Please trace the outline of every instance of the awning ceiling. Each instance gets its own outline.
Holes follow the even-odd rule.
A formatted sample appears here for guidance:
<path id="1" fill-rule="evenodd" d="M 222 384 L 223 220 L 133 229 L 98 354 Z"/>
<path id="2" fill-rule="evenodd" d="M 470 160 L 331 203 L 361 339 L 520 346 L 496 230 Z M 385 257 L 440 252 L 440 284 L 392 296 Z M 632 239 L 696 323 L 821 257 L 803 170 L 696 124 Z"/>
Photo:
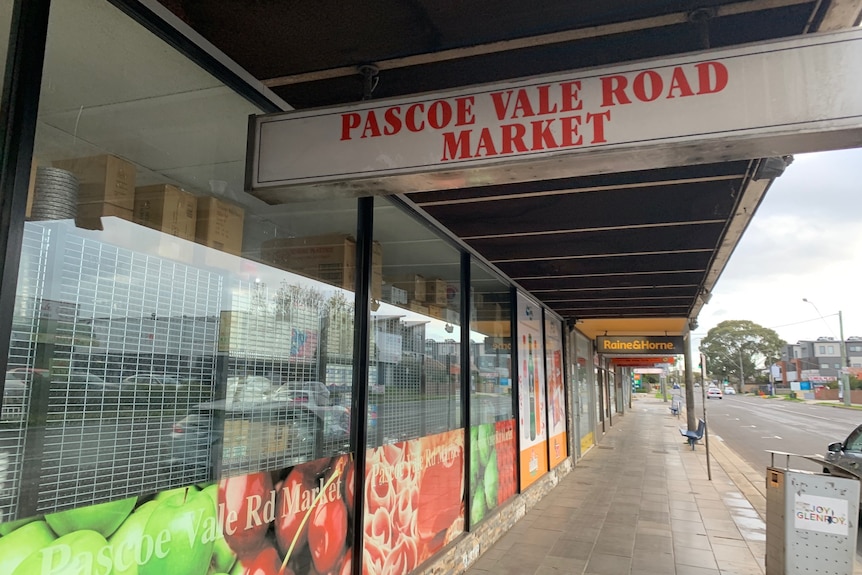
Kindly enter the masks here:
<path id="1" fill-rule="evenodd" d="M 169 9 L 296 109 L 354 102 L 363 98 L 362 64 L 379 68 L 372 95 L 374 99 L 471 85 L 850 27 L 859 24 L 862 0 L 639 1 L 509 0 L 406 0 L 286 2 L 253 0 L 160 0 Z M 627 171 L 624 164 L 614 174 L 408 194 L 408 200 L 437 220 L 520 285 L 587 333 L 684 333 L 695 319 L 771 181 L 752 179 L 760 159 L 716 163 L 705 157 L 701 164 L 641 171 Z"/>

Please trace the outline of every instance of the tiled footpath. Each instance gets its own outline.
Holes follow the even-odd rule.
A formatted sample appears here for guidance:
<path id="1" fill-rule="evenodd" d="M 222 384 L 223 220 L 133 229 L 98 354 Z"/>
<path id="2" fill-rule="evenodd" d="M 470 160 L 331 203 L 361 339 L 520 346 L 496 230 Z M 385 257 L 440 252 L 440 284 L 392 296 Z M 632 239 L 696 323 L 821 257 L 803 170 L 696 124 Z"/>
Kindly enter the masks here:
<path id="1" fill-rule="evenodd" d="M 653 398 L 634 399 L 631 411 L 614 421 L 615 425 L 595 447 L 585 455 L 570 473 L 465 572 L 469 575 L 539 575 L 562 574 L 597 575 L 759 575 L 765 572 L 765 501 L 762 475 L 753 470 L 718 440 L 710 441 L 711 482 L 708 478 L 706 450 L 701 442 L 693 452 L 677 431 L 686 421 L 670 415 L 667 404 Z"/>

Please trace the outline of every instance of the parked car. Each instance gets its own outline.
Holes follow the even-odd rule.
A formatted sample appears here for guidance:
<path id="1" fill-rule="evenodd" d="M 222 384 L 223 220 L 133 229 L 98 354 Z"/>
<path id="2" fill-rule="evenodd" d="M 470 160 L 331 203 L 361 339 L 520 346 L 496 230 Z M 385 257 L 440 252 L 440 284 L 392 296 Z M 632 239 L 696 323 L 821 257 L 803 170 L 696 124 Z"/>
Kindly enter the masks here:
<path id="1" fill-rule="evenodd" d="M 336 453 L 346 453 L 349 449 L 349 410 L 343 406 L 331 404 L 327 387 L 319 382 L 293 382 L 275 387 L 268 378 L 261 376 L 229 377 L 225 400 L 197 404 L 187 415 L 172 425 L 170 458 L 174 464 L 200 467 L 212 461 L 212 450 L 222 450 L 223 464 L 229 468 L 241 469 L 246 462 L 272 461 L 283 465 L 287 459 L 297 463 Z M 272 434 L 280 438 L 286 438 L 287 450 L 273 449 Z M 248 435 L 224 437 L 227 428 L 237 428 Z"/>
<path id="2" fill-rule="evenodd" d="M 706 399 L 710 399 L 714 398 L 723 399 L 723 395 L 721 390 L 717 387 L 709 387 L 706 392 Z"/>
<path id="3" fill-rule="evenodd" d="M 847 437 L 844 441 L 830 443 L 827 447 L 827 452 L 824 458 L 824 472 L 842 475 L 847 475 L 854 478 L 862 479 L 862 424 L 859 424 Z"/>
<path id="4" fill-rule="evenodd" d="M 726 395 L 735 395 L 736 393 L 735 389 L 731 386 L 725 386 L 723 390 L 723 394 Z"/>
<path id="5" fill-rule="evenodd" d="M 121 383 L 122 385 L 134 384 L 156 386 L 180 386 L 180 381 L 178 378 L 158 373 L 140 373 L 124 378 Z"/>

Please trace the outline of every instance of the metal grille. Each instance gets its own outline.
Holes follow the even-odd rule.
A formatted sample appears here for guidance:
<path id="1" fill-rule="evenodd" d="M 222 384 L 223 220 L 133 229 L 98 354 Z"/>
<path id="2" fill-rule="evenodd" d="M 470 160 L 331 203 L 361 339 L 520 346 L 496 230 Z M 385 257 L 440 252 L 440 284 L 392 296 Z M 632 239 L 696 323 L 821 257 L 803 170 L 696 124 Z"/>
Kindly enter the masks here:
<path id="1" fill-rule="evenodd" d="M 50 238 L 50 230 L 40 225 L 27 224 L 24 231 L 20 265 L 8 359 L 0 432 L 0 523 L 18 518 L 18 507 L 24 449 L 27 431 L 26 418 L 29 411 L 34 382 L 39 382 L 39 377 L 33 371 L 39 312 L 38 305 L 44 285 L 45 268 L 43 254 L 47 251 Z"/>
<path id="2" fill-rule="evenodd" d="M 196 450 L 193 458 L 177 452 L 170 433 L 195 406 L 212 401 L 222 277 L 217 274 L 69 234 L 61 241 L 41 306 L 42 337 L 52 369 L 37 510 L 48 511 L 150 492 L 206 479 L 211 475 L 208 449 Z M 202 431 L 205 437 L 212 436 L 209 426 Z"/>
<path id="3" fill-rule="evenodd" d="M 374 319 L 370 336 L 370 375 L 368 448 L 376 446 L 434 434 L 461 427 L 459 371 L 461 366 L 460 357 L 460 345 L 456 339 L 438 341 L 426 337 L 428 321 L 403 319 L 383 316 Z"/>
<path id="4" fill-rule="evenodd" d="M 307 461 L 349 451 L 349 378 L 340 385 L 326 379 L 331 371 L 335 380 L 344 372 L 337 367 L 352 364 L 353 306 L 341 291 L 307 280 L 286 280 L 274 289 L 261 282 L 237 282 L 232 285 L 230 311 L 223 313 L 220 339 L 222 350 L 228 352 L 229 362 L 224 417 L 224 438 L 222 472 L 232 474 L 287 467 Z"/>

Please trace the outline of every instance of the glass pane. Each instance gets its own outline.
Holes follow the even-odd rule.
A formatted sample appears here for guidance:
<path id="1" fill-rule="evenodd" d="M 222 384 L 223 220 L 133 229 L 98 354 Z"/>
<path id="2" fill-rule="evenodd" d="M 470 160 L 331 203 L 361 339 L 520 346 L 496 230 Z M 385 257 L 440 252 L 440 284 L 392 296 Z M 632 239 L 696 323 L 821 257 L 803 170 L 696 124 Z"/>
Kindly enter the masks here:
<path id="1" fill-rule="evenodd" d="M 575 333 L 575 357 L 572 362 L 575 366 L 576 373 L 573 385 L 576 389 L 577 397 L 577 417 L 579 432 L 580 449 L 582 454 L 593 445 L 594 441 L 593 429 L 594 431 L 593 412 L 590 408 L 593 403 L 591 399 L 594 386 L 591 349 L 591 341 L 579 333 Z"/>
<path id="2" fill-rule="evenodd" d="M 10 37 L 10 30 L 13 6 L 16 3 L 10 0 L 6 0 L 0 3 L 0 62 L 5 66 L 8 53 L 8 45 Z M 5 73 L 0 76 L 0 94 L 4 86 Z"/>
<path id="3" fill-rule="evenodd" d="M 549 450 L 549 465 L 552 469 L 568 456 L 567 441 L 563 373 L 563 357 L 562 322 L 546 315 L 545 320 L 545 362 L 547 377 L 547 419 Z"/>
<path id="4" fill-rule="evenodd" d="M 487 517 L 488 513 L 517 493 L 517 469 L 515 423 L 511 373 L 512 357 L 511 325 L 512 319 L 510 287 L 484 266 L 474 262 L 471 266 L 471 344 L 471 424 L 470 483 L 470 523 L 475 524 Z"/>
<path id="5" fill-rule="evenodd" d="M 548 471 L 548 438 L 545 365 L 544 358 L 543 317 L 542 308 L 535 302 L 518 292 L 516 312 L 516 336 L 518 371 L 518 411 L 520 442 L 519 441 L 520 489 L 525 489 Z"/>
<path id="6" fill-rule="evenodd" d="M 276 487 L 301 474 L 304 486 L 340 479 L 347 473 L 353 352 L 356 201 L 270 206 L 243 192 L 248 115 L 262 112 L 102 0 L 65 0 L 52 5 L 13 329 L 6 379 L 15 398 L 4 411 L 0 440 L 9 488 L 2 491 L 2 521 L 126 498 L 141 504 L 172 488 L 196 490 L 213 482 L 254 485 L 266 500 Z M 307 573 L 311 554 L 306 545 L 295 548 L 290 566 Z M 165 573 L 184 570 L 166 565 Z"/>
<path id="7" fill-rule="evenodd" d="M 461 419 L 460 374 L 465 365 L 460 355 L 461 328 L 460 299 L 461 280 L 460 253 L 431 230 L 383 197 L 374 199 L 374 254 L 383 253 L 372 274 L 371 297 L 368 451 L 366 473 L 366 497 L 363 565 L 368 573 L 385 572 L 394 565 L 399 572 L 410 572 L 457 537 L 464 530 L 464 432 Z"/>

